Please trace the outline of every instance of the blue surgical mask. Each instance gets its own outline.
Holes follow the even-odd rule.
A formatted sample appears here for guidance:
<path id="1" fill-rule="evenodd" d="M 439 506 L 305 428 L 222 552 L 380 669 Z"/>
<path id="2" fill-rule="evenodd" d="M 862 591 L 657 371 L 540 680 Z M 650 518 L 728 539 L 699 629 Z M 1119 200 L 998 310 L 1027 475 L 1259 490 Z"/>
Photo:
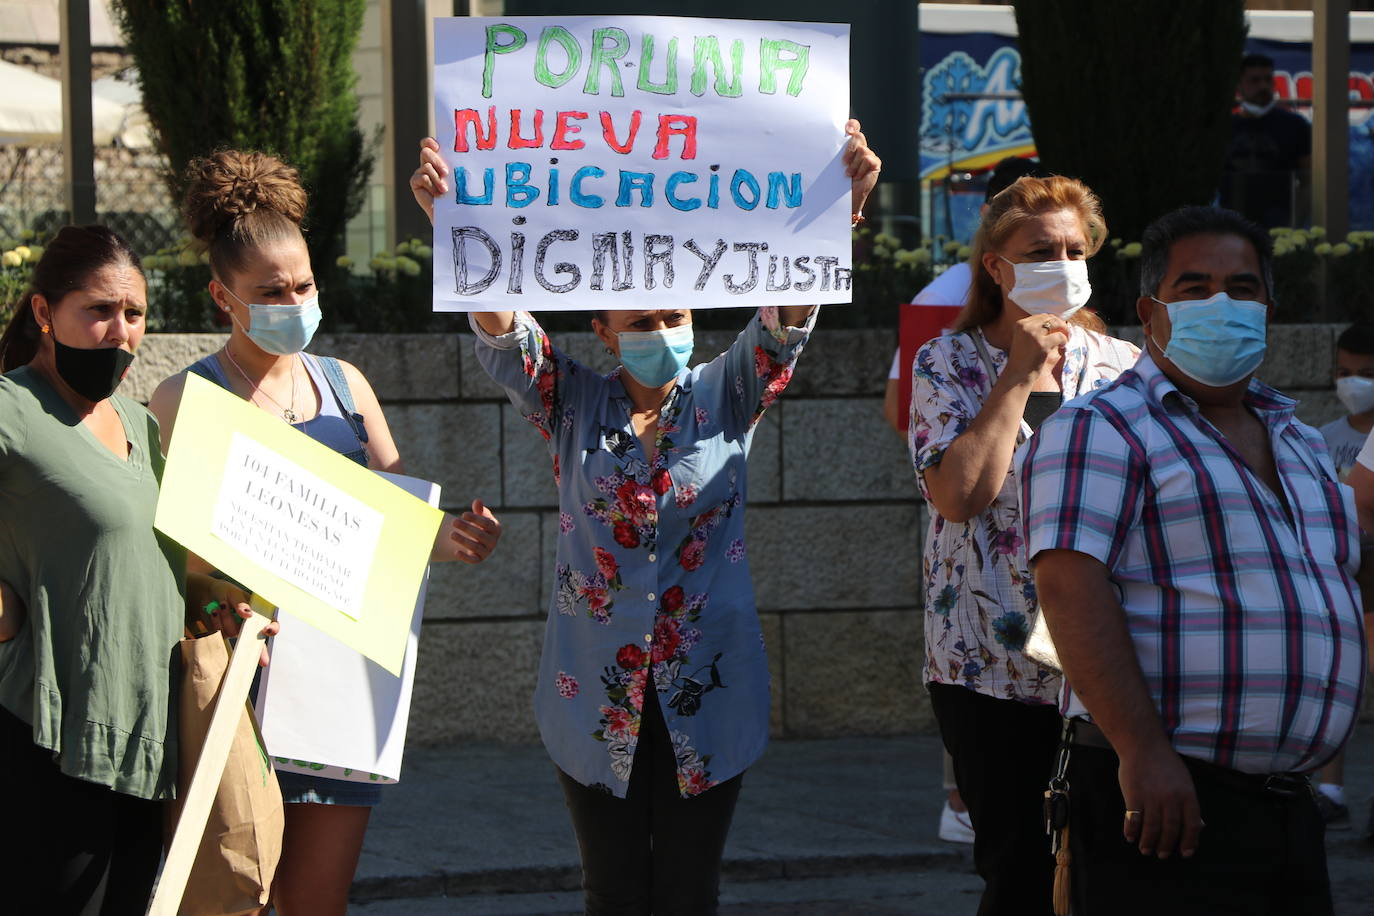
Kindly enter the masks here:
<path id="1" fill-rule="evenodd" d="M 1205 300 L 1191 300 L 1166 303 L 1152 296 L 1155 301 L 1166 306 L 1172 327 L 1171 337 L 1162 354 L 1187 376 L 1209 387 L 1225 387 L 1240 381 L 1258 369 L 1266 352 L 1267 305 L 1258 301 L 1234 300 L 1223 291 Z"/>
<path id="2" fill-rule="evenodd" d="M 244 333 L 258 346 L 266 352 L 277 355 L 290 355 L 301 351 L 309 344 L 320 323 L 322 314 L 318 304 L 318 294 L 300 303 L 292 304 L 258 304 L 246 303 L 226 287 L 226 291 L 249 309 L 250 322 Z"/>
<path id="3" fill-rule="evenodd" d="M 625 369 L 636 380 L 647 387 L 656 388 L 664 385 L 675 378 L 687 365 L 693 350 L 694 338 L 691 323 L 668 329 L 642 332 L 620 332 L 618 336 L 620 343 L 620 360 Z"/>

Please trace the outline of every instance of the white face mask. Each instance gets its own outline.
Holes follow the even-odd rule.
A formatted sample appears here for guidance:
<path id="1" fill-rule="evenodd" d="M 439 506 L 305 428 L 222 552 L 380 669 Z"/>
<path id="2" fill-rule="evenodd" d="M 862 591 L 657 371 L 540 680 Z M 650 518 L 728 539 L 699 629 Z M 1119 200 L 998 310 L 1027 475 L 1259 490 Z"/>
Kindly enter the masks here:
<path id="1" fill-rule="evenodd" d="M 1086 260 L 1059 260 L 1016 263 L 1004 257 L 1002 259 L 1013 266 L 1015 277 L 1014 287 L 1008 296 L 1015 304 L 1029 314 L 1051 314 L 1067 319 L 1086 304 L 1092 295 Z"/>
<path id="2" fill-rule="evenodd" d="M 1264 105 L 1258 105 L 1254 103 L 1241 100 L 1240 107 L 1249 115 L 1257 118 L 1262 117 L 1271 111 L 1277 103 L 1277 99 L 1271 99 L 1270 102 Z"/>
<path id="3" fill-rule="evenodd" d="M 1337 379 L 1335 385 L 1337 397 L 1350 414 L 1362 414 L 1374 409 L 1374 378 L 1369 378 L 1357 376 L 1350 376 Z"/>

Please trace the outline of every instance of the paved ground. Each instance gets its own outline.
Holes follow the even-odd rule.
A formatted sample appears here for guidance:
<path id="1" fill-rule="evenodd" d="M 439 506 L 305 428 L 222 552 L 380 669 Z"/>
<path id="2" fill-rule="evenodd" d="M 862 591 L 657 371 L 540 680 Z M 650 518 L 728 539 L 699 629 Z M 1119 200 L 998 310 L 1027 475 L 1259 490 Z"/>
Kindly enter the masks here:
<path id="1" fill-rule="evenodd" d="M 941 802 L 938 738 L 914 737 L 775 742 L 746 778 L 726 855 L 721 913 L 731 916 L 940 914 L 958 916 L 975 912 L 981 882 L 972 872 L 968 848 L 941 843 L 933 835 Z M 581 913 L 576 846 L 550 762 L 539 747 L 466 746 L 408 751 L 404 779 L 375 811 L 355 884 L 352 912 L 362 916 L 531 916 Z M 1327 842 L 1339 916 L 1374 915 L 1374 847 L 1360 842 L 1357 831 L 1333 832 Z M 1357 822 L 1361 823 L 1374 787 L 1374 725 L 1357 730 L 1348 762 L 1347 791 L 1358 803 Z"/>

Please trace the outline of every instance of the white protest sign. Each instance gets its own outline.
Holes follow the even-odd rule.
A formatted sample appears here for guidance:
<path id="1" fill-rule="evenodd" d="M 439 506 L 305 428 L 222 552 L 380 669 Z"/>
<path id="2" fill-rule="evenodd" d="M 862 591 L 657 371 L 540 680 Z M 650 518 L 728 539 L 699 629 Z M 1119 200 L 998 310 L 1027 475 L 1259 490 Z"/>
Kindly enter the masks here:
<path id="1" fill-rule="evenodd" d="M 188 374 L 161 484 L 154 527 L 273 605 L 339 640 L 398 675 L 401 671 L 411 619 L 443 513 L 241 398 L 193 374 Z"/>
<path id="2" fill-rule="evenodd" d="M 435 26 L 436 139 L 450 169 L 449 192 L 434 201 L 434 307 L 436 311 L 698 308 L 849 302 L 851 281 L 850 184 L 842 164 L 848 104 L 848 25 L 623 16 L 436 19 Z"/>
<path id="3" fill-rule="evenodd" d="M 229 446 L 222 485 L 213 515 L 213 534 L 266 568 L 296 583 L 300 588 L 355 620 L 360 619 L 370 565 L 344 559 L 374 555 L 384 515 L 299 465 L 236 431 Z"/>
<path id="4" fill-rule="evenodd" d="M 388 783 L 399 781 L 427 583 L 427 578 L 416 602 L 400 675 L 396 676 L 328 634 L 304 624 L 284 612 L 278 614 L 283 630 L 273 641 L 270 667 L 263 670 L 255 707 L 265 745 L 278 771 L 296 772 L 349 781 Z M 437 507 L 440 489 L 438 485 L 406 476 L 382 473 L 381 477 Z"/>

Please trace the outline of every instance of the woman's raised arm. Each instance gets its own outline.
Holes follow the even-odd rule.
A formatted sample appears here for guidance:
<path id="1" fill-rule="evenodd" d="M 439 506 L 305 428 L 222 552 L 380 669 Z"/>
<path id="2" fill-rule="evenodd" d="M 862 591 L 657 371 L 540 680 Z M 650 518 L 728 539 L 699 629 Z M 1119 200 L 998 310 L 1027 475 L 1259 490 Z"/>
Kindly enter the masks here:
<path id="1" fill-rule="evenodd" d="M 417 202 L 424 211 L 432 224 L 434 220 L 434 199 L 440 195 L 449 192 L 446 177 L 450 171 L 439 152 L 439 146 L 434 138 L 426 137 L 420 143 L 419 165 L 410 180 L 410 187 Z M 473 312 L 474 319 L 487 333 L 497 337 L 514 330 L 514 311 L 509 311 Z"/>

